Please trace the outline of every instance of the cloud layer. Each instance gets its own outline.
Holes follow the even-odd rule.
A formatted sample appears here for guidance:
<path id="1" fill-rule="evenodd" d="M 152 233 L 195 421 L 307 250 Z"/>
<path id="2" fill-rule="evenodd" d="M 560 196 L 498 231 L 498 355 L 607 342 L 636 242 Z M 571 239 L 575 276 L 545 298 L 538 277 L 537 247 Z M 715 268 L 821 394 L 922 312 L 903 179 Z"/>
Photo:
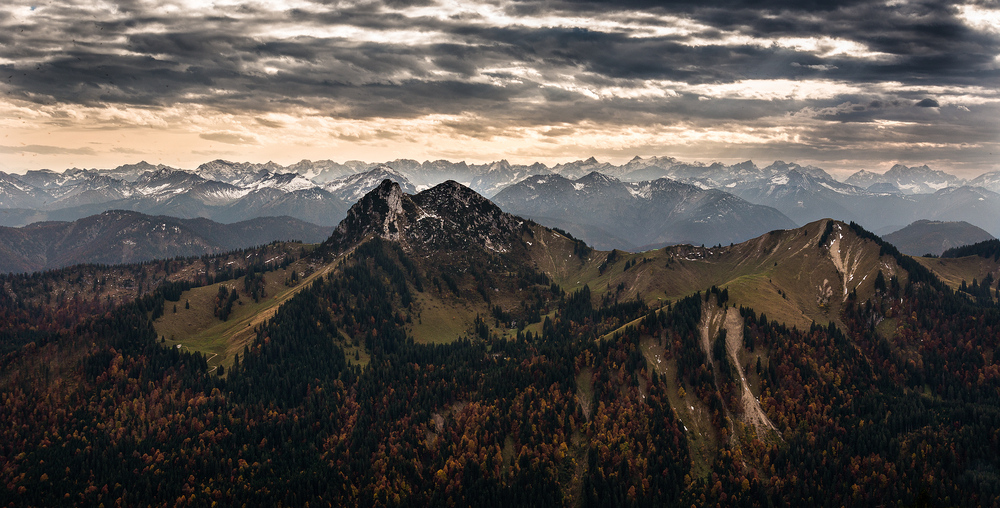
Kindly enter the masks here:
<path id="1" fill-rule="evenodd" d="M 510 156 L 528 159 L 659 154 L 700 158 L 795 158 L 849 168 L 896 160 L 927 162 L 968 174 L 994 169 L 1000 105 L 1000 6 L 995 2 L 956 4 L 946 1 L 830 2 L 781 0 L 704 2 L 497 1 L 473 3 L 454 0 L 345 2 L 326 1 L 215 3 L 179 1 L 59 2 L 0 5 L 0 128 L 15 137 L 2 140 L 5 154 L 22 145 L 21 155 L 71 156 L 94 163 L 137 152 L 182 161 L 182 152 L 227 153 L 238 147 L 248 156 L 294 159 L 299 154 L 329 158 L 354 155 L 490 159 Z M 13 160 L 8 167 L 33 165 Z"/>

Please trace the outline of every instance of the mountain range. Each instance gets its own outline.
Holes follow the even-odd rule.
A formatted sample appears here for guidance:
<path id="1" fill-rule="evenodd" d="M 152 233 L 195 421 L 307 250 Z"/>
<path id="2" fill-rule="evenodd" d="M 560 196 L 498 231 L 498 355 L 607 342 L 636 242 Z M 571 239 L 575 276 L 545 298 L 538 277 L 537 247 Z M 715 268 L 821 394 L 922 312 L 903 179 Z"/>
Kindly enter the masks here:
<path id="1" fill-rule="evenodd" d="M 713 189 L 707 190 L 666 178 L 635 183 L 627 183 L 595 171 L 573 181 L 559 174 L 534 176 L 504 189 L 492 198 L 501 208 L 547 225 L 565 229 L 597 248 L 639 250 L 677 243 L 704 244 L 725 244 L 744 241 L 772 230 L 793 228 L 797 225 L 776 209 L 750 203 L 729 193 Z"/>
<path id="2" fill-rule="evenodd" d="M 882 174 L 861 170 L 848 177 L 845 183 L 879 192 L 892 192 L 906 194 L 923 194 L 932 193 L 945 188 L 961 186 L 967 183 L 962 179 L 939 170 L 933 170 L 926 165 L 915 167 L 908 167 L 897 163 L 889 170 Z"/>
<path id="3" fill-rule="evenodd" d="M 551 166 L 512 164 L 505 160 L 485 164 L 399 159 L 383 163 L 315 161 L 304 160 L 288 166 L 215 160 L 188 171 L 142 162 L 109 169 L 32 170 L 23 175 L 0 173 L 0 225 L 19 226 L 46 220 L 71 221 L 115 208 L 183 218 L 205 217 L 225 224 L 263 216 L 288 216 L 323 226 L 335 226 L 345 217 L 350 206 L 386 178 L 398 182 L 406 192 L 416 192 L 450 179 L 464 184 L 507 209 L 551 224 L 601 247 L 631 249 L 680 242 L 712 244 L 743 241 L 771 228 L 785 228 L 827 218 L 856 222 L 873 231 L 894 231 L 917 220 L 965 221 L 1000 237 L 1000 172 L 991 172 L 968 181 L 926 166 L 910 167 L 898 164 L 884 174 L 860 170 L 841 183 L 821 168 L 778 161 L 760 168 L 750 160 L 732 165 L 682 162 L 670 157 L 636 157 L 620 166 L 590 158 Z M 524 190 L 547 176 L 553 178 L 548 194 Z M 596 174 L 616 182 L 608 186 Z"/>
<path id="4" fill-rule="evenodd" d="M 332 228 L 318 226 L 289 217 L 261 217 L 231 224 L 221 224 L 204 218 L 182 219 L 166 216 L 151 216 L 132 211 L 114 210 L 70 222 L 39 222 L 20 228 L 0 227 L 0 273 L 30 272 L 79 264 L 122 264 L 177 257 L 197 256 L 230 251 L 277 241 L 297 240 L 309 243 L 318 243 L 328 237 Z"/>

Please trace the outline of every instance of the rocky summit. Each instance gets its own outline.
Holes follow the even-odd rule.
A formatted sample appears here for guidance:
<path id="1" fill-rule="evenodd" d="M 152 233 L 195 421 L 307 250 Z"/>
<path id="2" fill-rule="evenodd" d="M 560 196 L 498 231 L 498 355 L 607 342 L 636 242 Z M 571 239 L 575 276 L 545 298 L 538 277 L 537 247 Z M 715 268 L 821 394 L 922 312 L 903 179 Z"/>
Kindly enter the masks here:
<path id="1" fill-rule="evenodd" d="M 347 250 L 372 237 L 378 237 L 399 243 L 406 250 L 420 252 L 443 249 L 477 248 L 496 253 L 509 253 L 521 246 L 520 237 L 524 221 L 503 211 L 491 202 L 468 187 L 450 180 L 414 195 L 405 194 L 398 183 L 387 179 L 351 207 L 345 219 L 341 222 L 325 245 L 337 252 Z"/>

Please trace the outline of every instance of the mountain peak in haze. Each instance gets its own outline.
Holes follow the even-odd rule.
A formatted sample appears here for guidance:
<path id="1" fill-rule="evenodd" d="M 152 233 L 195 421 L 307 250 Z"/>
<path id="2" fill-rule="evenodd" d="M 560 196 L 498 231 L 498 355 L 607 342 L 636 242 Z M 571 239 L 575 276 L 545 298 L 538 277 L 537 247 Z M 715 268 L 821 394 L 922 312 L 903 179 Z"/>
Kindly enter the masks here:
<path id="1" fill-rule="evenodd" d="M 586 175 L 577 179 L 577 183 L 588 185 L 598 185 L 605 186 L 620 183 L 620 180 L 597 171 L 592 171 Z"/>
<path id="2" fill-rule="evenodd" d="M 486 171 L 490 173 L 501 171 L 510 171 L 511 167 L 510 163 L 505 159 L 500 160 L 489 164 Z"/>
<path id="3" fill-rule="evenodd" d="M 597 248 L 637 250 L 674 243 L 716 244 L 742 241 L 771 230 L 795 227 L 794 223 L 775 209 L 753 204 L 722 191 L 704 189 L 665 178 L 635 183 L 626 183 L 598 172 L 593 172 L 571 181 L 562 175 L 531 176 L 495 195 L 494 200 L 506 210 L 549 226 L 559 227 Z"/>
<path id="4" fill-rule="evenodd" d="M 926 165 L 909 167 L 898 163 L 883 174 L 876 173 L 864 170 L 860 170 L 849 176 L 845 183 L 863 188 L 867 188 L 877 183 L 889 183 L 894 185 L 905 194 L 929 194 L 950 187 L 960 186 L 965 183 L 963 179 L 940 170 L 935 170 Z"/>
<path id="5" fill-rule="evenodd" d="M 946 250 L 960 246 L 973 244 L 995 238 L 986 231 L 965 221 L 940 221 L 921 219 L 899 230 L 883 236 L 885 240 L 898 247 L 901 252 L 914 256 L 920 256 L 927 254 L 940 255 Z"/>
<path id="6" fill-rule="evenodd" d="M 379 186 L 385 180 L 390 180 L 399 184 L 403 193 L 415 193 L 416 189 L 407 178 L 394 169 L 384 164 L 380 164 L 370 170 L 334 180 L 324 185 L 324 189 L 348 203 L 354 203 Z"/>

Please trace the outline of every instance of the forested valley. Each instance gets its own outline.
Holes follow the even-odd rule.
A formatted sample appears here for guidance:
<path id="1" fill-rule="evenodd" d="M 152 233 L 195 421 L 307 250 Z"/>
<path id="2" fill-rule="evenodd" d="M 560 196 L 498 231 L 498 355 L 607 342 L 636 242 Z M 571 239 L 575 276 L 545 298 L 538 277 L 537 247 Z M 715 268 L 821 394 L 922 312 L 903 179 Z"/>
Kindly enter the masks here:
<path id="1" fill-rule="evenodd" d="M 465 272 L 427 263 L 391 242 L 375 238 L 359 246 L 280 307 L 228 369 L 209 373 L 204 356 L 161 346 L 151 322 L 188 287 L 208 284 L 204 274 L 166 282 L 128 302 L 113 306 L 60 305 L 4 295 L 3 314 L 0 431 L 0 500 L 9 505 L 159 505 L 464 506 L 764 506 L 987 505 L 1000 503 L 1000 313 L 990 288 L 982 296 L 951 290 L 918 264 L 901 261 L 907 277 L 880 277 L 873 298 L 849 297 L 843 326 L 788 327 L 749 307 L 733 308 L 725 288 L 711 287 L 685 298 L 653 306 L 612 287 L 566 291 L 541 272 L 503 253 L 469 257 Z M 429 291 L 457 299 L 489 299 L 480 282 L 492 276 L 491 286 L 517 289 L 538 304 L 501 308 L 481 317 L 465 336 L 446 344 L 420 344 L 407 334 L 406 324 L 421 318 L 412 311 L 416 296 Z M 706 315 L 737 311 L 742 328 L 741 357 L 727 354 L 727 329 L 713 329 L 707 350 L 701 344 Z M 743 371 L 772 427 L 749 425 L 739 373 Z M 364 347 L 372 359 L 364 367 L 351 361 L 340 344 L 346 337 Z M 679 418 L 684 405 L 705 414 L 701 426 Z M 503 322 L 538 324 L 519 328 L 502 335 Z M 904 260 L 889 244 L 879 254 Z M 733 361 L 753 352 L 745 367 Z"/>

